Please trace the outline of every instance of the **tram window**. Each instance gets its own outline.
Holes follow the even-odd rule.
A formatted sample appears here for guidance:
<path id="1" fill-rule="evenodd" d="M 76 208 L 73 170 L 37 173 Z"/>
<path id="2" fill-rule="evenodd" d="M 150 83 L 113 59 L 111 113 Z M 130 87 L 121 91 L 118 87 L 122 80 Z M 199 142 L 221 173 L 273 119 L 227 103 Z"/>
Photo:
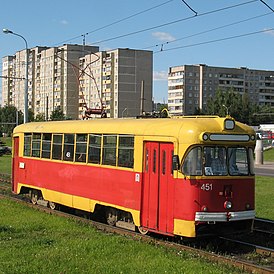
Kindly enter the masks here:
<path id="1" fill-rule="evenodd" d="M 115 135 L 107 135 L 103 136 L 103 153 L 102 164 L 116 166 L 116 152 L 117 136 Z"/>
<path id="2" fill-rule="evenodd" d="M 31 140 L 32 134 L 30 133 L 25 133 L 24 136 L 24 156 L 30 156 L 31 154 Z"/>
<path id="3" fill-rule="evenodd" d="M 87 134 L 77 134 L 76 137 L 76 146 L 75 161 L 78 162 L 86 162 L 87 144 Z"/>
<path id="4" fill-rule="evenodd" d="M 249 157 L 249 161 L 250 173 L 253 175 L 255 175 L 254 164 L 254 152 L 252 148 L 250 148 L 248 149 Z"/>
<path id="5" fill-rule="evenodd" d="M 229 169 L 229 174 L 237 176 L 238 175 L 248 175 L 249 172 L 248 157 L 246 148 L 242 147 L 238 147 L 236 148 L 228 148 Z"/>
<path id="6" fill-rule="evenodd" d="M 48 158 L 48 159 L 50 158 L 51 146 L 51 142 L 52 134 L 46 133 L 44 135 L 43 133 L 42 142 L 42 156 L 40 157 L 44 158 Z"/>
<path id="7" fill-rule="evenodd" d="M 89 140 L 88 157 L 88 161 L 89 163 L 100 164 L 101 148 L 101 141 L 102 137 L 101 135 L 91 134 L 89 136 Z"/>
<path id="8" fill-rule="evenodd" d="M 187 155 L 182 166 L 182 172 L 186 175 L 202 175 L 202 156 L 201 147 L 195 147 L 190 150 Z"/>
<path id="9" fill-rule="evenodd" d="M 31 156 L 34 157 L 39 157 L 40 159 L 41 140 L 41 134 L 39 133 L 34 133 L 32 137 L 32 149 Z"/>
<path id="10" fill-rule="evenodd" d="M 74 151 L 74 134 L 64 134 L 64 143 L 63 156 L 63 160 L 66 161 L 73 161 Z"/>
<path id="11" fill-rule="evenodd" d="M 53 140 L 52 155 L 52 159 L 59 160 L 63 159 L 62 158 L 62 145 L 63 135 L 60 134 L 56 135 L 58 134 L 53 134 Z"/>
<path id="12" fill-rule="evenodd" d="M 147 148 L 146 151 L 146 155 L 145 164 L 145 168 L 146 172 L 148 172 L 149 166 L 149 152 Z"/>
<path id="13" fill-rule="evenodd" d="M 165 175 L 166 173 L 166 151 L 163 150 L 162 153 L 162 174 Z"/>
<path id="14" fill-rule="evenodd" d="M 119 136 L 118 158 L 118 166 L 123 167 L 133 168 L 134 160 L 134 137 L 130 136 Z"/>
<path id="15" fill-rule="evenodd" d="M 228 171 L 227 170 L 226 149 L 225 147 L 214 146 L 210 147 L 206 146 L 205 148 L 204 146 L 204 169 L 205 175 L 227 175 Z"/>
<path id="16" fill-rule="evenodd" d="M 156 149 L 154 149 L 153 152 L 153 173 L 156 173 L 156 168 L 157 154 Z"/>

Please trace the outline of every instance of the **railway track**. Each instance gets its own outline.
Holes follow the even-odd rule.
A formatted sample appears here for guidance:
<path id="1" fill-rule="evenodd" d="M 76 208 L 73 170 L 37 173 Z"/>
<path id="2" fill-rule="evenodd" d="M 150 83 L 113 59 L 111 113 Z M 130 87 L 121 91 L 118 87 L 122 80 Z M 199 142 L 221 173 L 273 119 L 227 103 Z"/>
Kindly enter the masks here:
<path id="1" fill-rule="evenodd" d="M 245 271 L 253 273 L 274 273 L 273 249 L 272 251 L 266 250 L 263 246 L 264 252 L 259 251 L 258 246 L 255 250 L 256 253 L 257 251 L 260 255 L 260 260 L 251 260 L 244 257 L 240 254 L 234 254 L 224 255 L 227 251 L 223 253 L 218 251 L 219 252 L 206 251 L 207 248 L 199 247 L 200 248 L 194 247 L 196 244 L 191 243 L 183 244 L 180 240 L 180 243 L 174 241 L 174 239 L 167 238 L 163 239 L 159 239 L 159 237 L 153 237 L 144 235 L 120 228 L 111 226 L 91 220 L 80 217 L 74 214 L 68 213 L 61 211 L 52 210 L 44 206 L 38 205 L 34 205 L 30 203 L 26 203 L 26 197 L 20 196 L 14 196 L 10 194 L 0 194 L 0 199 L 5 198 L 13 200 L 14 202 L 21 203 L 29 207 L 31 207 L 50 214 L 54 214 L 68 218 L 72 218 L 78 221 L 86 223 L 95 227 L 99 230 L 109 233 L 114 233 L 130 237 L 137 240 L 151 243 L 157 245 L 164 246 L 167 248 L 171 248 L 176 250 L 179 255 L 181 251 L 186 251 L 194 253 L 198 256 L 203 257 L 215 262 L 223 263 L 237 267 Z M 237 243 L 238 246 L 244 243 L 238 243 L 234 241 L 234 245 Z M 265 261 L 270 262 L 266 265 Z M 0 188 L 0 193 L 4 193 L 1 190 Z M 264 261 L 262 265 L 263 259 Z"/>
<path id="2" fill-rule="evenodd" d="M 256 218 L 254 222 L 254 231 L 262 233 L 265 233 L 269 235 L 269 236 L 274 235 L 274 221 L 272 220 L 268 220 L 264 219 Z"/>

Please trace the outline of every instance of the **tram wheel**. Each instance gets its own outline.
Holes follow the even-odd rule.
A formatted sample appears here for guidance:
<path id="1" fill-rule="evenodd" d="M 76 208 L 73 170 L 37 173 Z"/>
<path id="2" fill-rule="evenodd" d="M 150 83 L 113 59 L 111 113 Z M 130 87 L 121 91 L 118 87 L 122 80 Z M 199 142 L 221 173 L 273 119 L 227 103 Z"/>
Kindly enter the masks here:
<path id="1" fill-rule="evenodd" d="M 116 209 L 114 208 L 107 208 L 106 211 L 106 220 L 107 224 L 112 225 L 110 226 L 114 226 L 116 223 L 118 219 L 118 213 Z"/>
<path id="2" fill-rule="evenodd" d="M 31 203 L 35 205 L 37 204 L 39 197 L 38 196 L 38 192 L 36 191 L 31 191 L 30 197 L 31 195 L 30 199 L 31 197 Z"/>
<path id="3" fill-rule="evenodd" d="M 143 228 L 145 227 L 139 226 L 138 227 L 138 231 L 143 235 L 149 234 L 148 233 L 148 229 Z"/>
<path id="4" fill-rule="evenodd" d="M 48 207 L 53 210 L 57 209 L 57 204 L 53 202 L 49 201 L 48 203 Z"/>

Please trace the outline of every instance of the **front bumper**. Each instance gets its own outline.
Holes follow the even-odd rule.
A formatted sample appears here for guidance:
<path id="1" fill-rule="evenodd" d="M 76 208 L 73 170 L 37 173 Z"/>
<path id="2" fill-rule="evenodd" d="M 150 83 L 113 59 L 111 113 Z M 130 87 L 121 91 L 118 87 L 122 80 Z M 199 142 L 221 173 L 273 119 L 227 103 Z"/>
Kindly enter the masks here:
<path id="1" fill-rule="evenodd" d="M 218 212 L 214 213 L 204 212 L 196 212 L 195 217 L 195 221 L 200 222 L 219 222 L 236 221 L 254 219 L 255 217 L 255 211 L 253 210 L 249 210 L 249 211 L 229 212 Z"/>

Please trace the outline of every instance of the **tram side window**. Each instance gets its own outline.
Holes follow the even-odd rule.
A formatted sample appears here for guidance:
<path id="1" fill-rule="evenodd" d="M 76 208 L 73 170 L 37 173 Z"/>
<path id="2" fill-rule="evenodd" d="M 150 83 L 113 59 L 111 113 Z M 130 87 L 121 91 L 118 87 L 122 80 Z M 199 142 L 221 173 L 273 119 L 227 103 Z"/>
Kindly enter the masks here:
<path id="1" fill-rule="evenodd" d="M 62 158 L 62 145 L 63 135 L 59 134 L 53 134 L 53 138 L 52 155 L 52 159 L 59 160 L 63 159 Z"/>
<path id="2" fill-rule="evenodd" d="M 78 162 L 86 162 L 87 148 L 87 134 L 77 134 L 76 137 L 76 144 L 75 161 Z"/>
<path id="3" fill-rule="evenodd" d="M 134 137 L 130 136 L 119 136 L 118 156 L 118 166 L 123 167 L 133 168 L 134 162 Z"/>
<path id="4" fill-rule="evenodd" d="M 41 140 L 41 134 L 39 133 L 34 133 L 32 137 L 32 149 L 31 156 L 34 157 L 39 157 L 40 159 Z"/>
<path id="5" fill-rule="evenodd" d="M 31 154 L 31 140 L 32 134 L 30 133 L 25 133 L 24 136 L 24 156 L 30 156 Z"/>
<path id="6" fill-rule="evenodd" d="M 64 134 L 64 143 L 63 156 L 63 160 L 68 161 L 73 161 L 74 151 L 74 134 Z"/>
<path id="7" fill-rule="evenodd" d="M 49 159 L 50 158 L 51 148 L 52 134 L 48 133 L 44 133 L 42 139 L 42 156 L 40 157 L 45 158 Z"/>
<path id="8" fill-rule="evenodd" d="M 88 157 L 88 161 L 89 163 L 100 164 L 101 150 L 101 141 L 102 137 L 101 135 L 91 134 L 89 136 L 89 140 Z"/>
<path id="9" fill-rule="evenodd" d="M 103 153 L 102 164 L 116 166 L 116 152 L 117 136 L 115 135 L 107 135 L 103 136 Z"/>
<path id="10" fill-rule="evenodd" d="M 182 168 L 182 172 L 186 175 L 202 175 L 202 152 L 201 147 L 194 147 L 196 148 L 192 148 L 188 153 L 184 161 Z"/>

